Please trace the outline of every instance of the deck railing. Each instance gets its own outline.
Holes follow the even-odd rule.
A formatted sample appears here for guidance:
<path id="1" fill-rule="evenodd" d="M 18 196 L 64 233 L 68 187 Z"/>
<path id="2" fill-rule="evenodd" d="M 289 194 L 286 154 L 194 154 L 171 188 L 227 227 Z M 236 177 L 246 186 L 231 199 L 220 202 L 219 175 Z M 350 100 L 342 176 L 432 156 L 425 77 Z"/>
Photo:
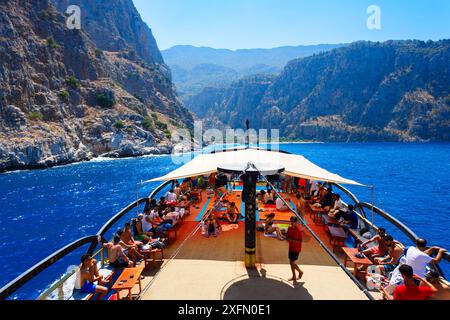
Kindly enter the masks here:
<path id="1" fill-rule="evenodd" d="M 361 208 L 361 209 L 364 214 L 364 208 L 368 209 L 384 219 L 389 222 L 397 228 L 407 237 L 414 243 L 419 239 L 419 236 L 403 223 L 399 220 L 383 210 L 373 205 L 366 202 L 361 202 L 348 190 L 344 187 L 337 184 L 333 184 L 336 186 L 350 197 L 354 201 L 357 208 Z M 376 226 L 366 218 L 365 213 L 362 217 L 360 214 L 360 216 L 366 224 L 375 229 L 376 229 Z M 443 258 L 448 262 L 450 262 L 450 252 L 445 252 Z M 436 266 L 441 273 L 443 276 L 442 270 L 440 270 L 439 266 Z"/>
<path id="2" fill-rule="evenodd" d="M 72 252 L 87 244 L 91 244 L 87 252 L 95 256 L 100 255 L 100 260 L 103 265 L 105 260 L 103 248 L 93 253 L 98 244 L 98 236 L 102 237 L 125 215 L 135 208 L 144 203 L 148 205 L 149 201 L 155 197 L 159 192 L 174 181 L 167 181 L 159 186 L 150 194 L 148 198 L 141 198 L 132 203 L 113 217 L 98 231 L 96 235 L 85 237 L 75 241 L 47 257 L 13 280 L 0 289 L 0 301 L 9 297 L 29 281 L 46 269 Z M 360 202 L 356 196 L 344 187 L 338 184 L 333 184 L 350 197 L 354 202 L 361 218 L 365 223 L 373 228 L 377 227 L 367 219 L 364 208 L 369 209 L 391 223 L 404 233 L 406 236 L 414 242 L 418 239 L 417 235 L 401 222 L 381 209 L 364 202 Z M 65 282 L 76 272 L 74 271 L 65 275 L 59 280 L 40 295 L 37 299 L 46 299 L 54 290 L 59 290 L 61 297 L 61 292 Z M 450 261 L 450 255 L 447 251 L 443 256 L 446 261 Z M 327 251 L 328 248 L 318 239 L 320 245 Z M 346 270 L 340 262 L 336 260 L 340 267 Z M 351 274 L 348 272 L 349 277 L 353 278 Z M 333 258 L 334 254 L 328 252 Z M 369 296 L 367 292 L 363 292 Z"/>
<path id="3" fill-rule="evenodd" d="M 100 260 L 103 265 L 105 261 L 104 250 L 100 249 L 95 254 L 94 251 L 98 245 L 98 236 L 104 237 L 104 236 L 118 221 L 132 210 L 142 204 L 148 205 L 151 199 L 155 197 L 163 188 L 172 183 L 172 181 L 168 181 L 158 186 L 147 198 L 138 199 L 122 210 L 113 217 L 106 223 L 101 228 L 96 235 L 85 237 L 75 241 L 47 257 L 13 280 L 0 289 L 0 300 L 3 300 L 9 297 L 29 281 L 38 275 L 43 271 L 72 252 L 89 243 L 90 245 L 86 253 L 96 256 L 100 255 Z M 37 299 L 45 299 L 56 290 L 59 290 L 61 296 L 61 292 L 65 282 L 75 273 L 73 272 L 69 272 L 43 292 Z"/>
<path id="4" fill-rule="evenodd" d="M 141 198 L 131 204 L 112 218 L 98 231 L 96 235 L 88 236 L 75 241 L 47 257 L 13 280 L 0 289 L 0 300 L 3 300 L 9 297 L 29 281 L 38 275 L 43 271 L 72 252 L 90 243 L 90 246 L 86 253 L 96 255 L 101 255 L 100 261 L 104 262 L 103 250 L 100 250 L 96 253 L 93 252 L 98 245 L 98 236 L 104 237 L 104 236 L 111 228 L 115 223 L 132 210 L 141 204 L 149 202 L 149 198 Z M 73 273 L 69 273 L 41 294 L 38 299 L 46 299 L 55 289 L 61 289 L 65 281 L 67 281 Z"/>

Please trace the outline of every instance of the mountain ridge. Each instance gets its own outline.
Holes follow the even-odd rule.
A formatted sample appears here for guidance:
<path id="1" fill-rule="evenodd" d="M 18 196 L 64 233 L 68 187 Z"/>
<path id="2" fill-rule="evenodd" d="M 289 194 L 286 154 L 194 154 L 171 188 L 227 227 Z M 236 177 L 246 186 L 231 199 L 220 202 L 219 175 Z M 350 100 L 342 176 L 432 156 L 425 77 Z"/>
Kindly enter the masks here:
<path id="1" fill-rule="evenodd" d="M 288 61 L 296 58 L 309 56 L 315 54 L 335 48 L 344 46 L 347 44 L 325 45 L 301 46 L 286 46 L 269 49 L 240 49 L 236 50 L 222 49 L 216 49 L 208 47 L 198 47 L 187 45 L 175 46 L 162 52 L 164 59 L 172 70 L 173 79 L 181 98 L 185 101 L 190 97 L 199 93 L 203 88 L 210 87 L 225 87 L 241 78 L 258 74 L 276 74 L 281 72 Z M 204 67 L 199 70 L 199 66 Z M 217 69 L 222 67 L 222 71 Z M 206 66 L 210 66 L 209 70 Z"/>
<path id="2" fill-rule="evenodd" d="M 246 92 L 249 84 L 245 82 L 235 83 L 227 89 L 217 89 L 209 88 L 188 100 L 185 104 L 192 110 L 197 110 L 203 107 L 211 111 L 203 111 L 207 122 L 229 126 L 235 125 L 227 115 L 232 114 L 241 119 L 252 118 L 252 125 L 257 129 L 280 129 L 283 138 L 332 141 L 450 141 L 449 82 L 450 40 L 430 41 L 405 40 L 407 41 L 369 42 L 357 42 L 347 46 L 311 56 L 290 61 L 279 75 L 272 80 L 268 87 L 266 83 L 260 84 L 261 91 L 253 90 L 258 96 L 253 97 L 260 102 L 252 108 L 242 105 L 242 92 Z M 252 110 L 247 113 L 239 113 L 238 109 Z M 218 94 L 218 90 L 231 93 L 223 95 Z M 239 90 L 228 90 L 238 84 Z M 220 115 L 211 121 L 213 115 Z"/>

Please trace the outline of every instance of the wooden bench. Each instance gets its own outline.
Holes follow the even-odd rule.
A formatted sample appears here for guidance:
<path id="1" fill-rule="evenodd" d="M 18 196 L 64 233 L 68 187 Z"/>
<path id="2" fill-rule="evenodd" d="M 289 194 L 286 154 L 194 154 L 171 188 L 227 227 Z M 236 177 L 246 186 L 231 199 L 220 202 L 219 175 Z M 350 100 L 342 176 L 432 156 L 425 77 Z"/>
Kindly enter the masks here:
<path id="1" fill-rule="evenodd" d="M 361 244 L 369 240 L 361 235 L 360 236 L 359 230 L 353 229 L 349 229 L 349 234 L 353 237 L 355 246 L 356 247 Z M 372 243 L 368 245 L 369 248 L 377 245 L 376 243 Z"/>
<path id="2" fill-rule="evenodd" d="M 141 252 L 144 256 L 145 269 L 147 269 L 150 265 L 154 267 L 156 266 L 156 257 L 158 253 L 161 255 L 160 260 L 163 261 L 164 259 L 164 249 L 151 249 L 147 250 L 144 250 Z"/>
<path id="3" fill-rule="evenodd" d="M 326 230 L 327 226 L 337 225 L 340 223 L 337 220 L 325 214 L 323 214 L 322 217 L 323 223 L 323 227 L 326 232 Z"/>
<path id="4" fill-rule="evenodd" d="M 102 267 L 99 266 L 99 274 L 103 276 L 104 280 L 104 281 L 109 283 L 110 290 L 109 290 L 111 293 L 111 289 L 113 285 L 114 278 L 119 275 L 120 277 L 121 269 L 115 269 L 107 265 Z M 72 295 L 69 299 L 70 300 L 91 300 L 98 294 L 86 294 L 77 289 L 74 289 Z M 76 274 L 72 276 L 74 281 L 76 280 Z"/>

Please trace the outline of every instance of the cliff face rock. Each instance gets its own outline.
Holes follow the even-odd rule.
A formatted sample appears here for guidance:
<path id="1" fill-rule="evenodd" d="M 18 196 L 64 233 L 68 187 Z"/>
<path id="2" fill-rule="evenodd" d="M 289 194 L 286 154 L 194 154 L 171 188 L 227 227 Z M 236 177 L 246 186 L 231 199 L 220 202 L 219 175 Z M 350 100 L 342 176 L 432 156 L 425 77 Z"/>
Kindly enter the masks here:
<path id="1" fill-rule="evenodd" d="M 85 17 L 82 21 L 82 30 L 70 30 L 65 27 L 64 1 L 57 1 L 60 13 L 49 0 L 13 0 L 0 2 L 0 170 L 42 167 L 79 161 L 105 154 L 122 157 L 170 151 L 170 129 L 192 126 L 192 116 L 176 97 L 168 69 L 164 64 L 150 30 L 140 19 L 130 0 L 70 1 L 70 4 L 79 4 Z M 118 32 L 106 32 L 106 24 L 115 21 L 112 28 Z"/>
<path id="2" fill-rule="evenodd" d="M 130 0 L 115 0 L 111 1 L 101 0 L 52 0 L 53 5 L 61 12 L 64 13 L 70 5 L 78 5 L 81 9 L 81 20 L 84 21 L 82 28 L 89 34 L 91 39 L 99 49 L 114 52 L 132 50 L 144 61 L 151 65 L 156 63 L 163 64 L 164 62 L 155 40 L 150 29 L 142 20 L 139 13 Z"/>
<path id="3" fill-rule="evenodd" d="M 450 39 L 436 42 L 408 41 L 394 41 L 382 43 L 359 42 L 343 48 L 301 59 L 291 61 L 280 75 L 263 91 L 253 91 L 255 95 L 253 102 L 259 100 L 259 104 L 236 108 L 243 111 L 234 117 L 243 119 L 250 118 L 254 128 L 280 128 L 282 137 L 301 139 L 316 139 L 326 141 L 450 141 Z M 211 105 L 219 105 L 232 113 L 238 105 L 234 102 L 229 103 L 231 95 L 205 101 L 205 92 L 190 100 L 189 107 L 193 110 L 199 110 L 202 102 L 207 109 Z M 225 125 L 231 125 L 229 119 L 222 119 Z M 253 110 L 248 113 L 242 110 Z"/>
<path id="4" fill-rule="evenodd" d="M 207 120 L 206 127 L 211 127 L 221 123 L 233 128 L 243 128 L 246 118 L 253 119 L 259 117 L 255 112 L 255 106 L 259 105 L 264 94 L 267 89 L 272 83 L 276 76 L 268 75 L 258 75 L 249 77 L 233 83 L 229 88 L 205 88 L 200 94 L 193 97 L 186 102 L 187 107 L 201 117 Z"/>

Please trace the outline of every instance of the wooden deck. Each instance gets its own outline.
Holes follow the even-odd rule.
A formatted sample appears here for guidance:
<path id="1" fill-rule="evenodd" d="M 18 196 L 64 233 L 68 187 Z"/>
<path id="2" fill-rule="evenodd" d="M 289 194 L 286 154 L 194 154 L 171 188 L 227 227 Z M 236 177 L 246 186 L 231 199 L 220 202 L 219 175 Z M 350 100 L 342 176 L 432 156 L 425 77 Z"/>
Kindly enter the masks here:
<path id="1" fill-rule="evenodd" d="M 240 222 L 237 226 L 223 224 L 223 231 L 215 238 L 205 238 L 199 230 L 193 237 L 187 237 L 198 224 L 197 218 L 208 200 L 205 192 L 202 204 L 191 208 L 191 214 L 179 228 L 177 238 L 165 251 L 165 261 L 158 263 L 157 267 L 144 271 L 145 278 L 142 284 L 144 289 L 139 298 L 143 300 L 230 300 L 255 300 L 259 299 L 278 300 L 367 300 L 367 298 L 309 233 L 305 231 L 303 249 L 299 262 L 300 267 L 304 272 L 303 279 L 295 285 L 286 281 L 292 276 L 288 260 L 288 243 L 274 238 L 269 238 L 257 231 L 257 269 L 253 270 L 246 269 L 243 262 L 244 256 L 244 222 Z M 329 245 L 328 238 L 322 226 L 315 226 L 307 214 L 306 221 L 325 244 Z M 340 249 L 336 254 L 343 263 L 344 255 Z M 241 207 L 240 198 L 235 195 L 233 200 Z"/>

